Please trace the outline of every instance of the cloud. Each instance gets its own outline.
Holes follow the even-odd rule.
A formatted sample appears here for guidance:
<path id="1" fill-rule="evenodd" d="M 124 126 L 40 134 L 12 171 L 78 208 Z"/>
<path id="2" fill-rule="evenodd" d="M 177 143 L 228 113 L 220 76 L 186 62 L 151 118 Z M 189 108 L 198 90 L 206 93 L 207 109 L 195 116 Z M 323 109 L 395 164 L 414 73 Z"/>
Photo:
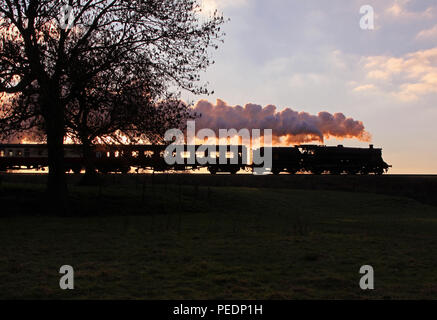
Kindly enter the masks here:
<path id="1" fill-rule="evenodd" d="M 248 2 L 248 0 L 201 0 L 200 3 L 201 1 L 202 12 L 207 15 L 211 14 L 212 13 L 216 10 L 223 10 L 224 8 L 231 7 L 238 7 L 246 5 Z"/>
<path id="2" fill-rule="evenodd" d="M 375 85 L 371 84 L 364 84 L 366 85 L 361 85 L 354 88 L 353 91 L 358 92 L 366 91 L 375 89 L 376 87 Z"/>
<path id="3" fill-rule="evenodd" d="M 390 6 L 386 9 L 386 12 L 391 15 L 398 17 L 403 16 L 405 16 L 408 12 L 405 8 L 406 4 L 410 1 L 408 0 L 395 0 L 394 4 Z"/>
<path id="4" fill-rule="evenodd" d="M 364 69 L 366 73 L 367 79 L 375 81 L 374 85 L 383 89 L 403 101 L 410 101 L 415 100 L 424 95 L 433 93 L 437 93 L 437 47 L 430 49 L 413 52 L 400 57 L 384 56 L 371 56 L 363 59 Z"/>
<path id="5" fill-rule="evenodd" d="M 429 29 L 426 29 L 421 31 L 417 34 L 416 39 L 422 40 L 426 40 L 437 39 L 437 23 L 435 26 Z"/>
<path id="6" fill-rule="evenodd" d="M 385 10 L 386 15 L 396 19 L 410 20 L 427 18 L 428 19 L 433 17 L 435 13 L 435 9 L 431 6 L 424 10 L 420 11 L 412 11 L 407 7 L 413 2 L 410 0 L 394 0 L 393 4 L 389 5 Z"/>

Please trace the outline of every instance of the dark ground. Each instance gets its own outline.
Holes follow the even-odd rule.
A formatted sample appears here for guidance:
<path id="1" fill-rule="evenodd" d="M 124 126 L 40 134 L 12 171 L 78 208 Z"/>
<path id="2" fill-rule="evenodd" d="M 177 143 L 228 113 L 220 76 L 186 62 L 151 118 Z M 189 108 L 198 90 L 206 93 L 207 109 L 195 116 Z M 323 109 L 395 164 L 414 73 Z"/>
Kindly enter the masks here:
<path id="1" fill-rule="evenodd" d="M 248 174 L 240 174 L 236 175 L 222 174 L 213 175 L 207 174 L 131 174 L 125 175 L 118 174 L 101 176 L 101 185 L 131 185 L 174 184 L 206 186 L 231 187 L 279 188 L 288 189 L 319 190 L 330 190 L 385 194 L 390 195 L 410 197 L 425 203 L 437 205 L 437 175 L 387 175 L 377 176 L 373 175 L 365 176 L 351 176 L 343 175 L 339 176 L 325 175 L 291 175 L 283 174 L 279 175 L 255 176 Z M 34 184 L 42 184 L 46 183 L 47 176 L 43 174 L 0 174 L 0 181 L 15 183 Z M 70 184 L 78 184 L 82 176 L 72 174 L 68 176 Z"/>
<path id="2" fill-rule="evenodd" d="M 437 299 L 437 255 L 437 206 L 434 207 L 437 176 L 371 176 L 367 177 L 329 176 L 277 176 L 255 177 L 248 175 L 161 175 L 110 175 L 103 177 L 99 186 L 77 187 L 80 176 L 69 175 L 70 193 L 68 212 L 48 213 L 44 187 L 45 175 L 3 175 L 0 187 L 0 279 L 0 298 L 109 299 L 113 298 L 140 299 L 373 299 Z M 59 290 L 59 267 L 67 263 L 75 268 L 75 291 Z M 371 264 L 375 270 L 375 291 L 363 291 L 358 287 L 360 266 Z"/>

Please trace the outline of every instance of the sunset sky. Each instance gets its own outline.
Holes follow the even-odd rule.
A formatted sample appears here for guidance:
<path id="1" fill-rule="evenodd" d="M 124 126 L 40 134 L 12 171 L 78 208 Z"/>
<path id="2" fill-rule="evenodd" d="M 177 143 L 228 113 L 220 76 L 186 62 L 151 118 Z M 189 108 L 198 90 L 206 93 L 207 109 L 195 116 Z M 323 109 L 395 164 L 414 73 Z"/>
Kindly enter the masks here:
<path id="1" fill-rule="evenodd" d="M 184 97 L 195 101 L 204 98 L 214 103 L 218 98 L 233 106 L 254 103 L 262 105 L 275 105 L 280 110 L 288 107 L 294 110 L 316 114 L 321 111 L 340 112 L 364 123 L 366 129 L 372 136 L 372 143 L 383 148 L 384 159 L 393 166 L 392 173 L 437 173 L 437 104 L 437 0 L 388 0 L 384 1 L 332 0 L 291 1 L 287 0 L 204 0 L 205 8 L 209 10 L 216 8 L 231 20 L 225 27 L 226 35 L 225 42 L 214 54 L 215 65 L 210 68 L 204 77 L 216 92 L 208 97 Z M 362 30 L 360 26 L 360 8 L 363 4 L 373 6 L 375 13 L 375 30 Z M 367 146 L 368 143 L 352 140 L 346 140 L 339 143 L 350 146 Z M 326 144 L 333 145 L 339 142 L 327 139 Z"/>

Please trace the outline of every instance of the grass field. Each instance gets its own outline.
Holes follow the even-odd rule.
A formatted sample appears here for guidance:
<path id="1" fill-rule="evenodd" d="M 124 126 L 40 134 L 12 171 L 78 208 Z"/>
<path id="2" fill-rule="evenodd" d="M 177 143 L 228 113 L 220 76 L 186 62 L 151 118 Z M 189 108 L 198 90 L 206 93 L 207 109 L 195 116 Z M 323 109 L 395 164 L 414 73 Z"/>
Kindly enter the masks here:
<path id="1" fill-rule="evenodd" d="M 101 187 L 70 187 L 69 211 L 58 216 L 47 214 L 43 185 L 3 183 L 0 187 L 0 248 L 0 299 L 50 299 L 264 299 L 372 299 L 437 298 L 437 231 L 437 207 L 423 204 L 407 198 L 351 192 L 218 187 L 163 185 L 117 185 Z M 59 290 L 59 267 L 66 264 L 75 267 L 75 290 Z M 360 266 L 370 264 L 375 269 L 375 291 L 363 291 L 359 288 Z"/>

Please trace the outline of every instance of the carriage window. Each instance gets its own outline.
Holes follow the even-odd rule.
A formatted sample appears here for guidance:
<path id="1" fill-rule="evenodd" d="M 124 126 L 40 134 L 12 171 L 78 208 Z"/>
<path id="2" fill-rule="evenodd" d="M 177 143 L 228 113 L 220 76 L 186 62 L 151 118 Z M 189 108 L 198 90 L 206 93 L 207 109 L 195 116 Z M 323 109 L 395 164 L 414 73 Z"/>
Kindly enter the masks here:
<path id="1" fill-rule="evenodd" d="M 115 151 L 115 156 L 116 158 L 120 157 L 120 152 L 119 151 Z"/>
<path id="2" fill-rule="evenodd" d="M 152 151 L 144 151 L 144 156 L 150 158 L 154 155 L 154 152 Z"/>
<path id="3" fill-rule="evenodd" d="M 133 151 L 132 153 L 132 157 L 136 158 L 139 157 L 139 151 Z"/>
<path id="4" fill-rule="evenodd" d="M 0 150 L 0 157 L 5 157 L 5 151 L 4 150 Z"/>
<path id="5" fill-rule="evenodd" d="M 9 157 L 13 157 L 13 150 L 9 150 L 8 155 Z"/>
<path id="6" fill-rule="evenodd" d="M 106 154 L 106 155 L 108 159 L 111 155 L 112 154 L 108 151 Z"/>
<path id="7" fill-rule="evenodd" d="M 17 157 L 21 157 L 22 156 L 22 152 L 23 151 L 20 150 L 16 151 L 16 155 Z"/>

